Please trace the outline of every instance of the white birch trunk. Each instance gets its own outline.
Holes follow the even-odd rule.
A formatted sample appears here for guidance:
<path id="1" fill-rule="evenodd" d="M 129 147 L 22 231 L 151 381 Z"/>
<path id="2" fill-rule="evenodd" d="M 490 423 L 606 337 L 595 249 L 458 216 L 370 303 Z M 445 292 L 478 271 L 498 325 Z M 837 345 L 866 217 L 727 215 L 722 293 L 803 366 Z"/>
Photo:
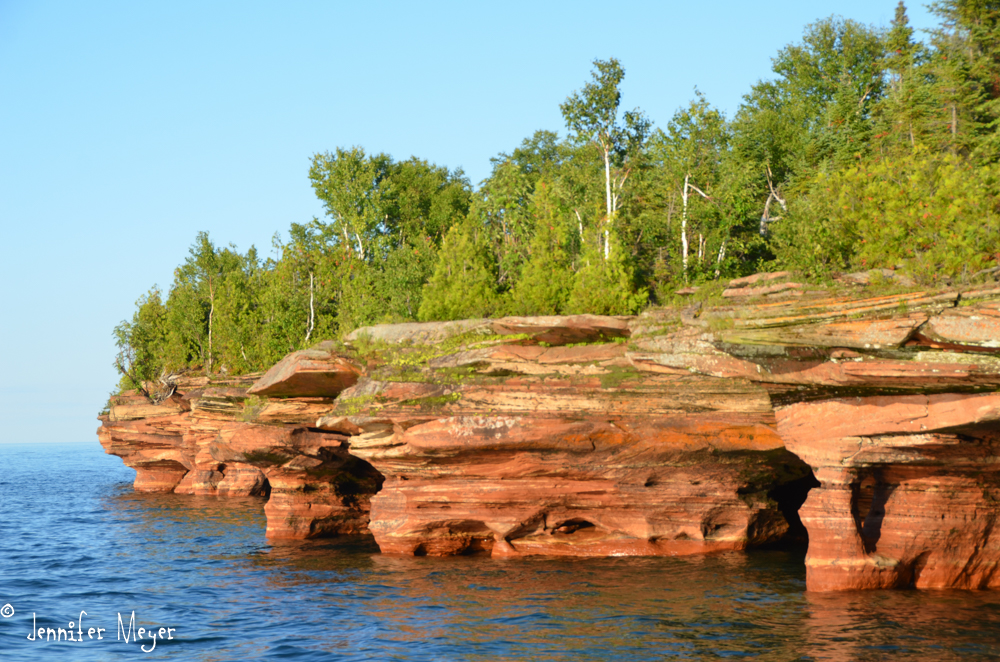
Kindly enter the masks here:
<path id="1" fill-rule="evenodd" d="M 308 343 L 310 339 L 312 331 L 314 330 L 314 276 L 313 272 L 310 272 L 310 310 L 309 321 L 307 327 L 307 332 L 305 338 L 304 343 Z"/>
<path id="2" fill-rule="evenodd" d="M 682 209 L 681 230 L 682 256 L 683 272 L 686 280 L 688 271 L 688 255 L 689 247 L 687 233 L 688 207 L 688 196 L 689 174 L 686 175 L 682 194 L 682 201 L 683 205 Z"/>
<path id="3" fill-rule="evenodd" d="M 209 279 L 210 297 L 210 309 L 208 329 L 208 344 L 207 367 L 207 374 L 211 374 L 212 362 L 213 344 L 212 340 L 214 309 L 214 288 L 211 276 Z"/>
<path id="4" fill-rule="evenodd" d="M 720 275 L 721 265 L 725 257 L 726 248 L 728 237 L 724 237 L 722 242 L 717 256 L 715 274 L 716 280 Z"/>
<path id="5" fill-rule="evenodd" d="M 610 164 L 610 157 L 608 148 L 604 147 L 604 156 L 606 187 L 606 209 L 607 213 L 606 224 L 604 235 L 605 240 L 604 245 L 604 256 L 606 262 L 609 258 L 609 251 L 610 247 L 609 238 L 609 231 L 613 216 L 613 209 L 611 189 Z"/>

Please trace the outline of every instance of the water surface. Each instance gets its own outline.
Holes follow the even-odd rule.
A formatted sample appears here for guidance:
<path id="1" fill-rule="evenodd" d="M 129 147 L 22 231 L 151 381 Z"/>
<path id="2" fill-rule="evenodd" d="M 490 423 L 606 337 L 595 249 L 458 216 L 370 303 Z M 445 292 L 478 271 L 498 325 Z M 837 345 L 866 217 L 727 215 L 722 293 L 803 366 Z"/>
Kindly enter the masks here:
<path id="1" fill-rule="evenodd" d="M 10 603 L 15 614 L 0 620 L 0 659 L 16 661 L 162 659 L 219 661 L 238 660 L 710 660 L 728 658 L 762 660 L 943 660 L 1000 658 L 1000 595 L 988 591 L 805 593 L 803 553 L 775 551 L 675 559 L 655 558 L 494 560 L 487 558 L 401 558 L 382 556 L 369 538 L 271 544 L 265 540 L 262 500 L 137 494 L 130 488 L 134 473 L 94 444 L 0 444 L 0 605 Z M 137 628 L 174 628 L 173 640 L 160 640 L 149 654 L 116 638 L 119 613 L 126 628 L 134 610 Z M 34 626 L 64 630 L 85 609 L 83 642 L 27 640 Z M 89 627 L 104 627 L 103 640 L 86 638 Z"/>

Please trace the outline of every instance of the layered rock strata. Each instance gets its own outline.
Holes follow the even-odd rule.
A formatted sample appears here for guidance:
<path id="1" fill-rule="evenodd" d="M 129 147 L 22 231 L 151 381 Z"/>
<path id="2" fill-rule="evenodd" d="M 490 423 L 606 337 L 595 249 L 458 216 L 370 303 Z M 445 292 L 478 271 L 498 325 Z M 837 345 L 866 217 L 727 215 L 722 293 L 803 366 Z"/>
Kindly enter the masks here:
<path id="1" fill-rule="evenodd" d="M 267 537 L 273 538 L 301 538 L 367 532 L 369 502 L 383 478 L 368 465 L 347 454 L 347 435 L 320 430 L 302 424 L 274 424 L 249 420 L 265 405 L 246 398 L 248 385 L 205 388 L 206 382 L 180 379 L 176 385 L 178 391 L 165 402 L 153 406 L 143 397 L 132 393 L 114 397 L 97 433 L 105 452 L 121 457 L 126 465 L 137 470 L 134 486 L 137 491 L 226 496 L 266 496 Z M 333 360 L 334 370 L 340 370 L 339 363 Z"/>
<path id="2" fill-rule="evenodd" d="M 1000 551 L 992 533 L 1000 497 L 994 470 L 1000 413 L 1000 289 L 903 293 L 885 296 L 837 295 L 812 286 L 778 287 L 784 275 L 731 282 L 741 304 L 653 310 L 638 317 L 541 317 L 368 327 L 350 334 L 343 344 L 327 343 L 287 357 L 253 384 L 189 388 L 156 405 L 121 396 L 102 423 L 101 443 L 137 470 L 136 489 L 222 494 L 269 493 L 268 536 L 297 537 L 370 530 L 384 552 L 400 554 L 586 555 L 687 554 L 746 548 L 808 535 L 807 579 L 810 590 L 889 587 L 993 587 Z"/>

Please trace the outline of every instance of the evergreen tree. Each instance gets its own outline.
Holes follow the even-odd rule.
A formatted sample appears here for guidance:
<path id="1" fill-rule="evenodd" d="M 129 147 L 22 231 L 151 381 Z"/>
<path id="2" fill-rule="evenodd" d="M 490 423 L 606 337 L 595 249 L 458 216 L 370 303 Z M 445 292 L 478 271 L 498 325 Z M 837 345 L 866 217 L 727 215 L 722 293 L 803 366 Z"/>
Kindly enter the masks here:
<path id="1" fill-rule="evenodd" d="M 1000 159 L 1000 32 L 1000 5 L 994 0 L 943 0 L 931 4 L 930 9 L 942 19 L 942 25 L 931 34 L 935 49 L 930 69 L 934 82 L 933 91 L 939 110 L 936 127 L 944 145 L 954 154 L 972 154 L 979 162 L 992 162 Z"/>
<path id="2" fill-rule="evenodd" d="M 114 365 L 121 375 L 119 390 L 144 389 L 144 383 L 156 380 L 162 371 L 166 337 L 166 310 L 161 299 L 161 294 L 158 288 L 154 287 L 136 302 L 137 309 L 133 315 L 131 322 L 123 321 L 113 330 L 118 351 Z"/>
<path id="3" fill-rule="evenodd" d="M 927 55 L 924 48 L 913 39 L 914 30 L 910 26 L 904 2 L 900 0 L 887 39 L 886 69 L 889 77 L 889 90 L 877 109 L 878 123 L 877 141 L 881 148 L 886 148 L 890 151 L 903 147 L 914 148 L 919 144 L 925 144 L 927 122 L 933 112 L 930 86 L 926 74 L 921 68 L 925 63 Z"/>
<path id="4" fill-rule="evenodd" d="M 423 296 L 419 309 L 418 316 L 421 321 L 445 320 L 487 317 L 497 308 L 497 297 L 494 287 L 495 280 L 494 269 L 488 250 L 468 221 L 452 226 L 444 240 L 433 275 L 423 289 Z"/>
<path id="5" fill-rule="evenodd" d="M 536 231 L 531 241 L 529 257 L 516 284 L 506 296 L 505 309 L 510 315 L 548 315 L 561 314 L 566 308 L 572 284 L 571 260 L 567 248 L 567 233 L 566 223 L 558 207 L 556 198 L 551 185 L 540 181 L 536 186 L 532 202 L 532 209 Z"/>
<path id="6" fill-rule="evenodd" d="M 625 315 L 637 313 L 648 302 L 648 289 L 644 287 L 636 289 L 633 283 L 633 272 L 613 233 L 612 233 L 608 259 L 603 259 L 603 252 L 599 247 L 598 236 L 591 236 L 589 241 L 585 242 L 583 252 L 580 257 L 581 264 L 573 278 L 573 286 L 567 306 L 567 312 L 574 314 L 586 313 L 608 315 Z"/>

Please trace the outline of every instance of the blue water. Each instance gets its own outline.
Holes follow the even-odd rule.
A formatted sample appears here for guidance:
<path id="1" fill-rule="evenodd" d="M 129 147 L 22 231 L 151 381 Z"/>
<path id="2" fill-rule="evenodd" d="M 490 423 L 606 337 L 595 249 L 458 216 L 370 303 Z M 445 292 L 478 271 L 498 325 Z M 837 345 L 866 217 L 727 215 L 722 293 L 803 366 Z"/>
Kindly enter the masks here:
<path id="1" fill-rule="evenodd" d="M 0 604 L 10 604 L 14 615 L 0 618 L 0 659 L 5 660 L 468 660 L 711 660 L 725 658 L 765 660 L 1000 659 L 1000 594 L 985 592 L 878 592 L 817 595 L 804 592 L 803 553 L 761 552 L 681 559 L 493 560 L 486 558 L 395 558 L 382 556 L 369 538 L 272 544 L 265 541 L 262 500 L 135 494 L 130 486 L 134 473 L 94 444 L 0 445 Z M 33 628 L 67 629 L 83 609 L 83 641 L 27 640 Z M 173 628 L 171 639 L 133 641 L 138 628 Z M 135 612 L 131 643 L 118 640 L 118 614 L 126 630 Z M 104 628 L 101 640 L 87 638 L 90 627 Z"/>

